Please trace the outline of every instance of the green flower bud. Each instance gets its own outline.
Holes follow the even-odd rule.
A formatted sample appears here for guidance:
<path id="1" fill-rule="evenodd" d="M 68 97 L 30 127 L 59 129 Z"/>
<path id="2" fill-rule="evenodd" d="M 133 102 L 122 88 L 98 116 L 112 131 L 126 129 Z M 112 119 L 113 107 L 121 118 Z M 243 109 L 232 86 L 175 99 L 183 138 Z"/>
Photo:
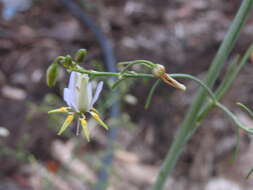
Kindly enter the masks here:
<path id="1" fill-rule="evenodd" d="M 58 64 L 54 62 L 54 63 L 51 64 L 47 70 L 47 84 L 49 87 L 53 87 L 55 84 L 57 79 L 58 73 Z"/>
<path id="2" fill-rule="evenodd" d="M 80 51 L 79 49 L 75 55 L 75 60 L 78 64 L 79 63 L 83 62 L 87 54 L 87 50 L 85 49 L 80 49 Z"/>
<path id="3" fill-rule="evenodd" d="M 156 64 L 152 70 L 152 74 L 156 77 L 160 78 L 161 77 L 165 74 L 165 67 L 164 66 L 160 64 Z"/>
<path id="4" fill-rule="evenodd" d="M 64 60 L 62 62 L 63 66 L 67 68 L 71 66 L 72 66 L 72 57 L 70 55 L 66 55 L 68 56 L 65 56 Z"/>

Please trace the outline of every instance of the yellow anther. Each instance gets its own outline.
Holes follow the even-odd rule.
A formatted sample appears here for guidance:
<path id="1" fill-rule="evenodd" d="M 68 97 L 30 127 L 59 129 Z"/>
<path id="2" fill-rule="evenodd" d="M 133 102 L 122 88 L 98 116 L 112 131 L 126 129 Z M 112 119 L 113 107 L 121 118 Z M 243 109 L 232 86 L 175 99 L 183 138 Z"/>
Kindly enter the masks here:
<path id="1" fill-rule="evenodd" d="M 74 117 L 74 115 L 72 114 L 70 115 L 68 115 L 61 128 L 60 127 L 60 131 L 56 134 L 60 135 L 64 132 L 71 123 L 73 121 Z"/>
<path id="2" fill-rule="evenodd" d="M 90 111 L 91 116 L 103 127 L 108 130 L 109 128 L 100 118 L 99 114 L 93 111 Z"/>
<path id="3" fill-rule="evenodd" d="M 60 107 L 62 108 L 55 109 L 48 112 L 49 114 L 54 113 L 65 113 L 69 112 L 69 107 Z"/>
<path id="4" fill-rule="evenodd" d="M 89 143 L 90 139 L 90 134 L 89 129 L 87 125 L 87 121 L 84 119 L 80 119 L 81 125 L 83 129 L 83 134 L 85 138 L 86 136 L 86 138 Z"/>

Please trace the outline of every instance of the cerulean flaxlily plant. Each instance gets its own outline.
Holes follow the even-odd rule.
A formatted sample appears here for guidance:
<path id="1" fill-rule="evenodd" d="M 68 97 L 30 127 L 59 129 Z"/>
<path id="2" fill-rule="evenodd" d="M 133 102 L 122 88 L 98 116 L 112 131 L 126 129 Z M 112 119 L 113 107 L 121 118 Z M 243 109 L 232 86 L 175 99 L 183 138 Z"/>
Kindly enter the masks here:
<path id="1" fill-rule="evenodd" d="M 93 96 L 92 82 L 89 82 L 89 78 L 87 74 L 83 74 L 76 72 L 71 72 L 68 88 L 64 88 L 64 100 L 68 106 L 49 111 L 48 113 L 67 113 L 68 115 L 65 121 L 59 131 L 58 135 L 62 134 L 68 127 L 72 122 L 76 115 L 78 119 L 77 134 L 79 133 L 79 124 L 81 124 L 83 130 L 83 134 L 90 142 L 90 134 L 86 118 L 87 114 L 90 114 L 100 125 L 106 129 L 108 129 L 108 127 L 100 118 L 98 111 L 93 107 L 98 99 L 103 87 L 103 83 L 101 80 L 98 84 L 94 95 Z"/>

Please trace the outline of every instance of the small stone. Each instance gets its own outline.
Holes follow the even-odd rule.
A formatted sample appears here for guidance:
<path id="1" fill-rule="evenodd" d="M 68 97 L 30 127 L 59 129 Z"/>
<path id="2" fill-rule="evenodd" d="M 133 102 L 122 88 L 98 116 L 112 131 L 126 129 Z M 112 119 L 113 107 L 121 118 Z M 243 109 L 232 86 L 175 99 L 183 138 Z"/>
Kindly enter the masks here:
<path id="1" fill-rule="evenodd" d="M 27 95 L 25 91 L 21 89 L 15 87 L 7 86 L 7 85 L 3 87 L 1 91 L 3 96 L 10 99 L 17 100 L 21 100 L 25 99 Z"/>
<path id="2" fill-rule="evenodd" d="M 0 125 L 0 137 L 5 137 L 9 136 L 10 133 L 9 130 L 4 127 L 1 127 Z"/>
<path id="3" fill-rule="evenodd" d="M 14 74 L 11 78 L 11 81 L 15 84 L 20 84 L 24 85 L 28 83 L 29 80 L 26 74 L 22 73 L 18 73 Z"/>
<path id="4" fill-rule="evenodd" d="M 41 78 L 42 80 L 43 74 L 42 70 L 38 69 L 37 69 L 32 73 L 31 78 L 34 83 L 36 83 L 40 82 Z"/>
<path id="5" fill-rule="evenodd" d="M 234 182 L 224 178 L 214 178 L 209 181 L 204 189 L 205 190 L 242 190 L 242 189 L 239 185 Z"/>
<path id="6" fill-rule="evenodd" d="M 128 95 L 125 95 L 124 100 L 128 103 L 132 105 L 136 105 L 138 100 L 137 99 L 136 97 L 130 94 L 126 94 Z"/>

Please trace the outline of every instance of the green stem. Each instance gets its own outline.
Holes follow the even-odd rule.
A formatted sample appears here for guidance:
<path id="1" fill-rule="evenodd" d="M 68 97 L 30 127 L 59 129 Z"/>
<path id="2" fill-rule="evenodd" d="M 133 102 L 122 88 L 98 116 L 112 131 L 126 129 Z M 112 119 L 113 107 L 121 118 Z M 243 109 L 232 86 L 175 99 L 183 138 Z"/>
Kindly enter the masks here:
<path id="1" fill-rule="evenodd" d="M 208 86 L 203 82 L 199 79 L 191 75 L 187 74 L 183 74 L 179 73 L 181 74 L 173 74 L 169 76 L 173 76 L 173 78 L 183 78 L 192 80 L 199 84 L 202 88 L 210 97 L 214 103 L 217 101 L 214 94 Z"/>
<path id="2" fill-rule="evenodd" d="M 151 74 L 139 73 L 132 72 L 128 72 L 123 74 L 114 72 L 101 72 L 90 70 L 83 69 L 82 67 L 78 66 L 74 67 L 76 68 L 71 68 L 68 70 L 78 72 L 90 75 L 97 77 L 123 77 L 140 78 L 152 78 L 155 77 Z"/>
<path id="3" fill-rule="evenodd" d="M 217 101 L 215 105 L 225 112 L 231 119 L 236 125 L 238 127 L 242 129 L 250 134 L 252 134 L 253 132 L 252 128 L 248 128 L 243 125 L 231 111 L 226 107 L 218 102 Z"/>
<path id="4" fill-rule="evenodd" d="M 155 190 L 162 190 L 167 179 L 167 178 L 171 173 L 178 159 L 178 158 L 182 151 L 184 146 L 189 138 L 191 137 L 193 131 L 195 131 L 196 123 L 197 116 L 203 104 L 206 97 L 206 93 L 204 89 L 201 88 L 198 92 L 196 97 L 185 118 L 178 132 L 168 153 L 167 154 L 165 159 L 161 167 L 155 183 L 152 189 Z M 243 26 L 253 4 L 253 0 L 244 0 L 235 18 L 233 23 L 230 28 L 228 33 L 222 43 L 215 57 L 207 74 L 206 84 L 210 89 L 216 80 L 231 50 L 232 49 L 242 27 Z"/>
<path id="5" fill-rule="evenodd" d="M 250 175 L 253 173 L 253 169 L 251 169 L 246 176 L 246 179 L 249 179 Z"/>
<path id="6" fill-rule="evenodd" d="M 204 83 L 199 79 L 198 78 L 188 74 L 176 73 L 174 74 L 173 74 L 168 75 L 174 78 L 180 78 L 189 79 L 195 81 L 197 83 L 205 90 L 212 100 L 212 103 L 215 104 L 216 104 L 217 100 L 214 93 L 212 92 L 210 88 L 205 85 L 205 83 Z M 154 91 L 157 86 L 161 81 L 159 80 L 157 80 L 152 87 L 148 96 L 146 106 L 145 104 L 145 108 L 149 106 L 151 99 L 151 98 L 153 95 Z"/>
<path id="7" fill-rule="evenodd" d="M 221 99 L 231 86 L 239 71 L 237 64 L 239 60 L 239 56 L 237 56 L 230 64 L 228 67 L 229 67 L 221 84 L 220 84 L 218 89 L 216 90 L 215 95 L 216 99 L 219 100 Z M 209 101 L 202 107 L 199 113 L 197 118 L 197 122 L 200 124 L 201 122 L 207 115 L 212 109 L 214 106 L 213 102 Z"/>
<path id="8" fill-rule="evenodd" d="M 237 64 L 239 60 L 239 56 L 234 59 L 230 64 L 227 72 L 222 82 L 217 90 L 216 89 L 215 96 L 218 101 L 222 98 L 232 85 L 232 84 L 236 78 L 242 68 L 247 62 L 250 56 L 253 51 L 253 43 L 247 50 L 239 64 L 238 66 Z M 213 102 L 208 102 L 201 110 L 199 114 L 197 120 L 199 124 L 206 116 L 211 110 L 214 107 Z"/>
<path id="9" fill-rule="evenodd" d="M 120 65 L 124 65 L 128 64 L 126 65 L 131 64 L 143 64 L 147 66 L 149 66 L 149 68 L 153 68 L 156 64 L 153 63 L 153 62 L 146 60 L 135 60 L 133 61 L 128 61 L 117 63 Z"/>
<path id="10" fill-rule="evenodd" d="M 231 112 L 223 105 L 218 102 L 215 96 L 215 95 L 208 86 L 199 79 L 193 76 L 188 74 L 177 73 L 168 75 L 174 78 L 180 78 L 189 79 L 194 81 L 199 84 L 202 88 L 208 95 L 212 100 L 212 105 L 215 105 L 219 107 L 224 111 L 228 114 L 227 115 L 231 117 L 239 127 L 251 133 L 252 133 L 252 130 L 248 130 L 248 128 L 244 127 L 238 120 L 237 122 L 236 116 L 234 116 L 232 112 Z M 120 73 L 109 72 L 105 72 L 89 71 L 80 67 L 77 69 L 72 69 L 72 71 L 75 71 L 83 73 L 92 75 L 93 76 L 99 76 L 103 77 L 114 76 L 120 76 Z M 149 78 L 154 77 L 153 75 L 140 73 L 135 73 L 133 74 L 126 74 L 126 76 L 131 77 L 143 77 Z M 155 87 L 159 84 L 160 80 L 157 80 L 154 86 L 155 86 L 154 89 L 151 89 L 152 93 L 154 91 Z"/>
<path id="11" fill-rule="evenodd" d="M 253 112 L 247 107 L 243 104 L 238 102 L 238 103 L 235 104 L 237 105 L 244 111 L 252 118 L 253 118 Z"/>
<path id="12" fill-rule="evenodd" d="M 161 81 L 162 80 L 157 80 L 153 85 L 148 95 L 144 108 L 147 109 L 148 109 L 151 102 L 151 100 L 155 91 L 155 90 Z"/>
<path id="13" fill-rule="evenodd" d="M 151 67 L 151 66 L 144 63 L 142 62 L 140 63 L 136 62 L 138 63 L 134 62 L 132 62 L 128 64 L 127 65 L 120 73 L 122 74 L 126 72 L 133 66 L 137 64 L 142 65 L 148 68 L 148 69 L 152 69 L 154 67 Z M 124 61 L 123 63 L 125 63 Z"/>

